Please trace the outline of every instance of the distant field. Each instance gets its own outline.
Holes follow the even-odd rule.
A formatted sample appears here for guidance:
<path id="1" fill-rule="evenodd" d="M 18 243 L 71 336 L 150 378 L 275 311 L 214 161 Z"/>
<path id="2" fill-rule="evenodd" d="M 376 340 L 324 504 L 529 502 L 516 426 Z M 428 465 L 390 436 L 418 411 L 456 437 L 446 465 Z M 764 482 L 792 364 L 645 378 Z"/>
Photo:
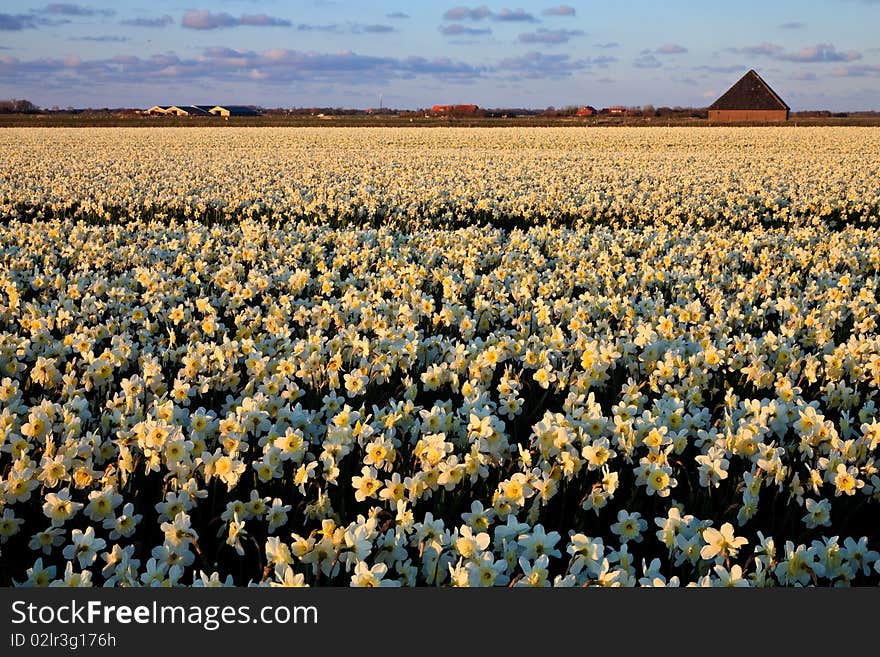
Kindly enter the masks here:
<path id="1" fill-rule="evenodd" d="M 333 129 L 237 126 L 228 130 L 16 128 L 0 131 L 0 585 L 67 586 L 852 586 L 880 584 L 880 130 L 871 128 L 664 128 Z"/>
<path id="2" fill-rule="evenodd" d="M 28 115 L 0 115 L 0 128 L 9 127 L 331 127 L 588 127 L 612 127 L 709 126 L 707 119 L 689 118 L 653 118 L 602 116 L 582 118 L 578 117 L 552 117 L 534 116 L 503 118 L 394 117 L 390 116 L 337 116 L 327 117 L 305 116 L 301 117 L 287 116 L 233 117 L 227 119 L 216 117 L 162 117 L 79 115 L 32 116 Z M 781 125 L 793 127 L 826 126 L 880 126 L 880 117 L 855 117 L 833 118 L 795 118 Z"/>

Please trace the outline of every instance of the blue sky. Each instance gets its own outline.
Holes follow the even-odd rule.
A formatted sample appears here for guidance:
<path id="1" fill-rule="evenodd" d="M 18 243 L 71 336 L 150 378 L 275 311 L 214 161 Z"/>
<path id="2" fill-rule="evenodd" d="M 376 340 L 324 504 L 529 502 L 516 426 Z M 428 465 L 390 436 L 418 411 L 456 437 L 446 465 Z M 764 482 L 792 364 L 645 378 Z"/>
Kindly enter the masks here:
<path id="1" fill-rule="evenodd" d="M 378 106 L 380 93 L 385 106 L 415 108 L 440 103 L 476 103 L 484 107 L 534 107 L 581 105 L 706 106 L 750 68 L 755 68 L 794 109 L 880 110 L 880 0 L 741 0 L 737 3 L 630 0 L 558 3 L 521 0 L 513 3 L 409 3 L 392 0 L 349 2 L 326 0 L 225 0 L 206 2 L 183 0 L 119 0 L 115 2 L 38 2 L 1 0 L 0 5 L 0 98 L 26 98 L 42 106 L 147 106 L 165 103 L 236 103 L 280 107 L 341 106 L 363 108 Z"/>

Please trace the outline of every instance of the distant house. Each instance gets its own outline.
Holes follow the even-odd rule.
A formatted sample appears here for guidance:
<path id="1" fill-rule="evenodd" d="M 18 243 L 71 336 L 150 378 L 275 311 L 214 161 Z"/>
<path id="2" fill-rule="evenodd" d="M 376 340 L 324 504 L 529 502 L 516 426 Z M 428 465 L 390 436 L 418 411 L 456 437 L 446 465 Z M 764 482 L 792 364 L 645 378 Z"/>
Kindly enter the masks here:
<path id="1" fill-rule="evenodd" d="M 209 113 L 213 115 L 226 117 L 235 116 L 259 116 L 260 112 L 252 107 L 235 105 L 227 105 L 225 106 L 215 106 L 209 109 Z"/>
<path id="2" fill-rule="evenodd" d="M 588 117 L 593 116 L 597 114 L 597 112 L 595 108 L 591 106 L 587 106 L 579 108 L 576 112 L 574 116 L 583 117 Z"/>
<path id="3" fill-rule="evenodd" d="M 749 70 L 742 78 L 708 108 L 708 119 L 710 123 L 755 122 L 781 122 L 789 119 L 790 108 L 770 86 L 753 70 Z"/>
<path id="4" fill-rule="evenodd" d="M 144 111 L 144 114 L 155 116 L 163 116 L 169 114 L 169 110 L 172 106 L 160 106 L 156 105 Z"/>
<path id="5" fill-rule="evenodd" d="M 622 106 L 615 106 L 607 108 L 602 112 L 612 115 L 627 115 L 628 113 L 627 108 Z"/>

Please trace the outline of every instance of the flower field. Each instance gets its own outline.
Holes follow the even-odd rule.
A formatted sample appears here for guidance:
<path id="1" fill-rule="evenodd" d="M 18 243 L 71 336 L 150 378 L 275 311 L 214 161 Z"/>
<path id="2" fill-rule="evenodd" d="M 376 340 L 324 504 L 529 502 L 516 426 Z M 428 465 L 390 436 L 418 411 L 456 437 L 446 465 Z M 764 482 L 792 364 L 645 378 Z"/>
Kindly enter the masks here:
<path id="1" fill-rule="evenodd" d="M 0 135 L 0 214 L 28 218 L 177 219 L 236 223 L 246 217 L 277 222 L 306 221 L 323 225 L 412 229 L 462 227 L 489 221 L 502 227 L 590 224 L 639 227 L 650 224 L 730 227 L 877 224 L 880 216 L 880 131 L 869 128 L 806 128 L 797 130 L 660 128 L 648 130 L 488 129 L 255 129 L 96 129 L 9 129 Z"/>
<path id="2" fill-rule="evenodd" d="M 103 586 L 840 586 L 880 584 L 880 464 L 878 292 L 880 281 L 880 130 L 868 129 L 356 129 L 4 130 L 0 140 L 0 585 Z"/>

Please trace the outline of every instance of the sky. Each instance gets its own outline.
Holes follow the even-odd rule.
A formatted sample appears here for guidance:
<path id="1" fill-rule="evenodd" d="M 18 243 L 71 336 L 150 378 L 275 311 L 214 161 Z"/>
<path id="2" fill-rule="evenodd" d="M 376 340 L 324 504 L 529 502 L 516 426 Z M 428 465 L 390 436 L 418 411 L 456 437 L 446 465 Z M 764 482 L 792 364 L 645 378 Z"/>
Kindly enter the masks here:
<path id="1" fill-rule="evenodd" d="M 311 0 L 123 0 L 88 3 L 0 0 L 0 98 L 25 98 L 42 107 L 147 107 L 157 104 L 250 104 L 272 107 L 424 108 L 435 104 L 474 103 L 486 108 L 591 106 L 707 106 L 752 67 L 796 110 L 827 109 L 835 111 L 880 110 L 880 0 L 741 0 L 737 2 L 628 0 L 558 4 L 546 1 L 475 4 L 434 2 Z"/>

